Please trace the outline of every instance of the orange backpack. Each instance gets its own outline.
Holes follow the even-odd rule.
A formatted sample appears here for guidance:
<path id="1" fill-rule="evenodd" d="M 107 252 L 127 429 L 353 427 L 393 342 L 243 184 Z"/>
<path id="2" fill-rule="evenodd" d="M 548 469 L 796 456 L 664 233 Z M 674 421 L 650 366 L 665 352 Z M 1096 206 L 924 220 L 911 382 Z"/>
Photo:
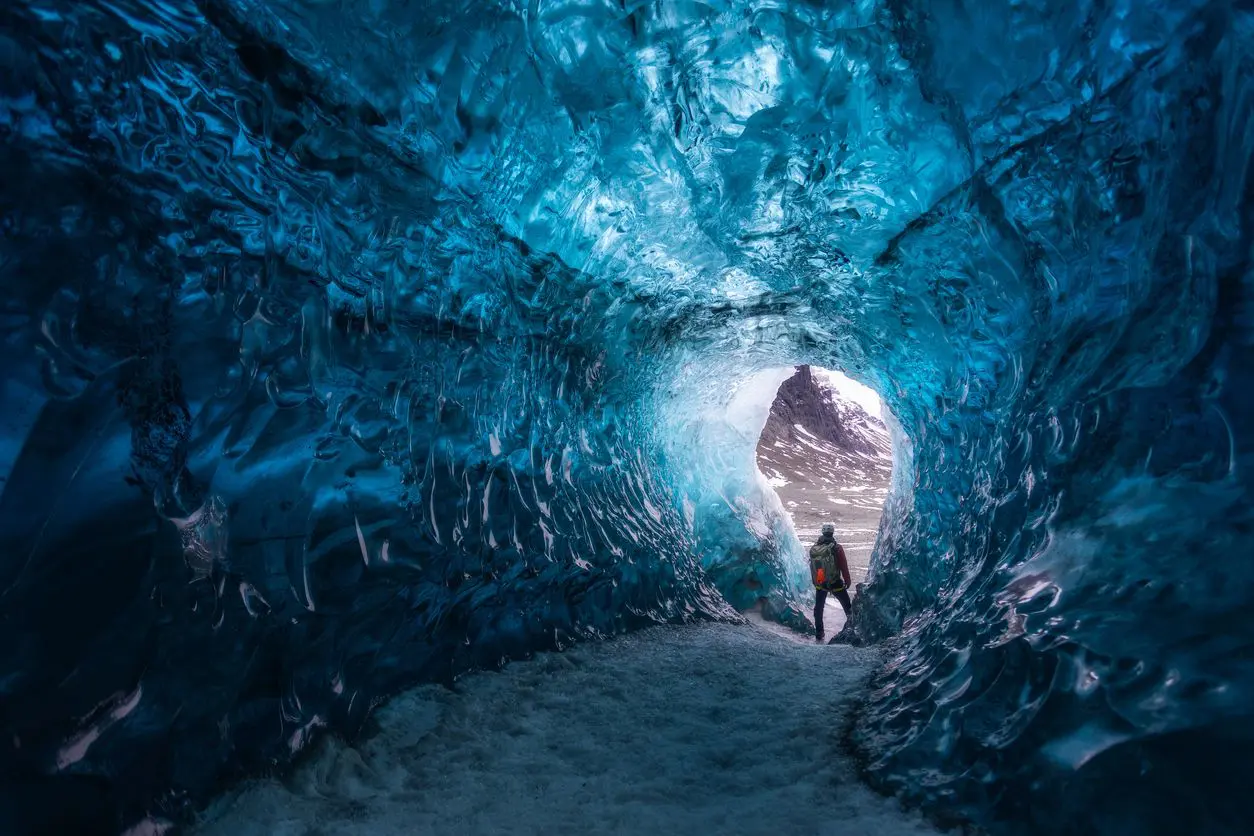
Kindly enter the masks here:
<path id="1" fill-rule="evenodd" d="M 833 541 L 815 543 L 810 550 L 810 562 L 813 585 L 817 588 L 825 586 L 834 579 L 838 581 L 840 577 L 837 561 L 837 544 Z"/>

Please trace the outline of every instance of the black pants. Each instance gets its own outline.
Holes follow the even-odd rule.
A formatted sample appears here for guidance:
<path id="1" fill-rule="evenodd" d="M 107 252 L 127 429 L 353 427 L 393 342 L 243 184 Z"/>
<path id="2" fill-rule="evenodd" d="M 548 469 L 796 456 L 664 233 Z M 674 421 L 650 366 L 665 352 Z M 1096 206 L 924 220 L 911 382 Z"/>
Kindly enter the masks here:
<path id="1" fill-rule="evenodd" d="M 816 629 L 816 637 L 820 639 L 824 637 L 823 613 L 829 590 L 818 588 L 815 593 L 816 601 L 814 613 L 814 618 Z M 839 602 L 845 613 L 846 619 L 850 618 L 851 602 L 847 589 L 841 588 L 829 591 Z"/>

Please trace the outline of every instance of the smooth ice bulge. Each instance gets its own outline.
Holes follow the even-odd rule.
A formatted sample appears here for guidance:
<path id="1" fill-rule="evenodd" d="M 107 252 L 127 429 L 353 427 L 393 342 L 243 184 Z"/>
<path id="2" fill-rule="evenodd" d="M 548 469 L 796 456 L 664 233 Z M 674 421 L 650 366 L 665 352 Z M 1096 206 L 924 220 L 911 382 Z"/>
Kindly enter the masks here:
<path id="1" fill-rule="evenodd" d="M 1254 752 L 1249 493 L 1251 49 L 1254 19 L 1237 3 L 1178 0 L 1109 2 L 609 3 L 318 3 L 247 0 L 20 0 L 0 10 L 0 271 L 5 287 L 0 459 L 0 765 L 7 776 L 105 774 L 129 816 L 197 801 L 231 778 L 284 763 L 326 729 L 354 734 L 380 699 L 406 685 L 646 624 L 726 617 L 761 604 L 780 621 L 804 617 L 798 543 L 772 491 L 754 476 L 753 446 L 780 371 L 800 363 L 842 369 L 880 393 L 894 419 L 894 485 L 855 623 L 863 641 L 899 635 L 854 733 L 874 781 L 939 810 L 1029 832 L 1235 830 L 1249 812 L 1231 787 Z"/>

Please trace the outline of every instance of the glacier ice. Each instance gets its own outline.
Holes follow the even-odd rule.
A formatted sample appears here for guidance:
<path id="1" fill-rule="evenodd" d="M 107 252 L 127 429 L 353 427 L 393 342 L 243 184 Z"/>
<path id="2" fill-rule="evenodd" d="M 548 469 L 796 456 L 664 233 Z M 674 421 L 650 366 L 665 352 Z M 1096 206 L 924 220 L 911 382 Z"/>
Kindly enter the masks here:
<path id="1" fill-rule="evenodd" d="M 773 374 L 798 362 L 843 370 L 883 396 L 897 442 L 894 487 L 855 621 L 859 637 L 893 649 L 853 733 L 872 780 L 937 812 L 1022 832 L 1227 832 L 1249 819 L 1238 785 L 1254 752 L 1250 463 L 1252 10 L 1229 0 L 856 0 L 850 3 L 563 0 L 530 3 L 379 0 L 17 0 L 0 8 L 0 274 L 4 281 L 0 451 L 0 775 L 107 775 L 130 817 L 154 806 L 175 813 L 236 776 L 285 764 L 323 729 L 353 735 L 386 694 L 573 640 L 657 623 L 728 617 L 754 601 L 785 622 L 804 612 L 796 536 L 753 464 L 754 428 Z"/>

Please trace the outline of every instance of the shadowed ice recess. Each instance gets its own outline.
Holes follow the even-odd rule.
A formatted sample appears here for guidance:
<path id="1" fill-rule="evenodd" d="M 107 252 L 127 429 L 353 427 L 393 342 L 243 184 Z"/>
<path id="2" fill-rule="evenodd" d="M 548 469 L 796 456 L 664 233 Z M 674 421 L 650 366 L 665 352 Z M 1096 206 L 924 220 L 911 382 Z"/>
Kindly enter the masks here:
<path id="1" fill-rule="evenodd" d="M 753 454 L 775 390 L 799 363 L 843 371 L 883 397 L 893 438 L 892 488 L 852 624 L 859 643 L 880 643 L 884 659 L 845 729 L 870 783 L 940 818 L 971 819 L 998 833 L 1246 833 L 1254 746 L 1254 537 L 1250 511 L 1254 326 L 1250 264 L 1254 202 L 1254 9 L 1235 0 L 548 1 L 342 0 L 11 0 L 0 5 L 0 339 L 0 812 L 45 797 L 48 809 L 80 809 L 92 792 L 121 807 L 120 821 L 183 817 L 239 777 L 274 771 L 329 732 L 356 740 L 385 697 L 543 650 L 652 625 L 741 619 L 738 611 L 803 626 L 810 603 L 801 542 Z"/>

